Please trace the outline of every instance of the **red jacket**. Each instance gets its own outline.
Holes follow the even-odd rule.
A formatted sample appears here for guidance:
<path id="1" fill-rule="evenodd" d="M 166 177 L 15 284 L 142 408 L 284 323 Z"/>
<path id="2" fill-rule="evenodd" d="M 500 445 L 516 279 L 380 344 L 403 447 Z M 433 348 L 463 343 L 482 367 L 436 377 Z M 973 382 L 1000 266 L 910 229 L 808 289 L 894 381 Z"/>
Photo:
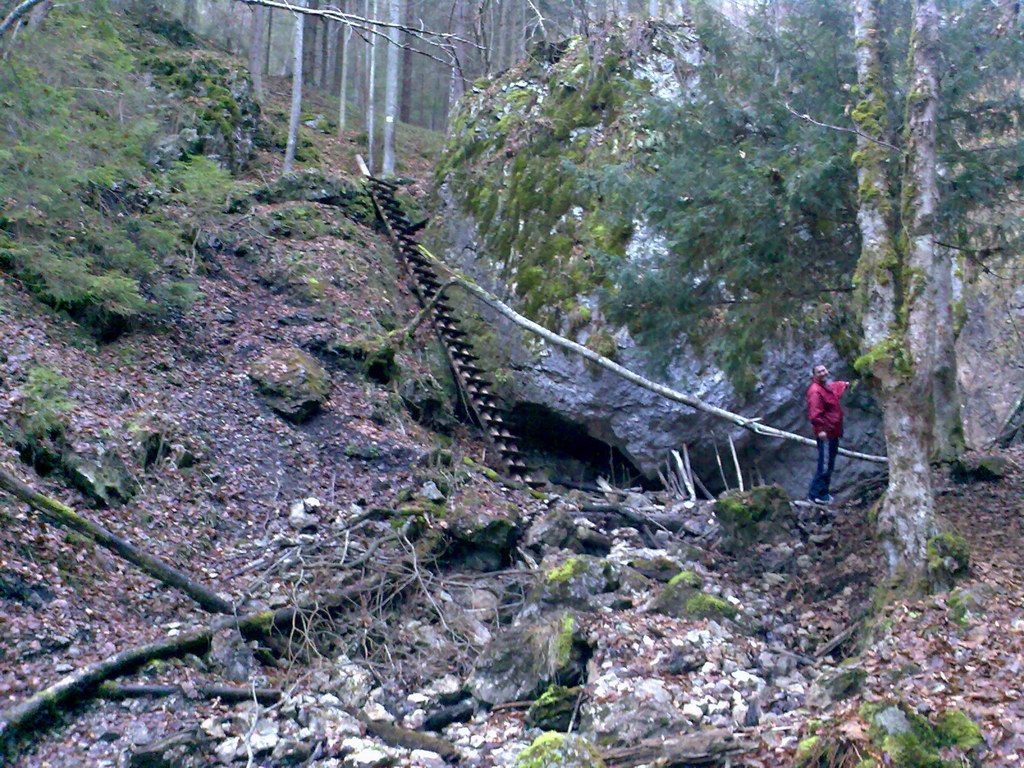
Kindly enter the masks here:
<path id="1" fill-rule="evenodd" d="M 826 435 L 826 439 L 839 439 L 843 433 L 843 414 L 840 404 L 840 398 L 848 387 L 848 382 L 842 381 L 828 382 L 824 387 L 813 380 L 806 394 L 808 416 L 816 437 L 823 431 Z"/>

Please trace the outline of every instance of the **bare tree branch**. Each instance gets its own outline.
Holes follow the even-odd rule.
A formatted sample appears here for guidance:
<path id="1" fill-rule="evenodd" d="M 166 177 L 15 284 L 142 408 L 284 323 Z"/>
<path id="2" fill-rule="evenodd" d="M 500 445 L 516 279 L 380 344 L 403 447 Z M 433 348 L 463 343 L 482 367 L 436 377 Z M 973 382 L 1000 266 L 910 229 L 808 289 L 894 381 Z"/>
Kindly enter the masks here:
<path id="1" fill-rule="evenodd" d="M 881 145 L 893 150 L 902 155 L 904 151 L 893 145 L 886 142 L 869 136 L 855 129 L 843 127 L 821 122 L 813 119 L 810 115 L 798 112 L 792 108 L 787 101 L 784 105 L 787 111 L 800 118 L 815 125 L 837 131 L 851 133 L 861 137 L 868 141 Z"/>
<path id="2" fill-rule="evenodd" d="M 6 31 L 11 27 L 23 16 L 34 7 L 46 0 L 26 0 L 14 9 L 0 23 L 0 38 L 2 38 Z"/>

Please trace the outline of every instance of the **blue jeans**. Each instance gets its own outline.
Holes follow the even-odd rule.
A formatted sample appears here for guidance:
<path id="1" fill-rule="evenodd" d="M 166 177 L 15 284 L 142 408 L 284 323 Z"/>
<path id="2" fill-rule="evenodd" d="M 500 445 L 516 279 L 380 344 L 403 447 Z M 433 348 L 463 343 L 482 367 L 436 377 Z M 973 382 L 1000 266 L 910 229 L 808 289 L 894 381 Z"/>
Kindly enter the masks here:
<path id="1" fill-rule="evenodd" d="M 817 469 L 808 491 L 808 498 L 813 500 L 824 498 L 829 495 L 829 487 L 838 449 L 838 438 L 825 440 L 818 438 L 816 442 L 818 451 Z M 827 462 L 826 459 L 826 444 L 827 446 Z"/>

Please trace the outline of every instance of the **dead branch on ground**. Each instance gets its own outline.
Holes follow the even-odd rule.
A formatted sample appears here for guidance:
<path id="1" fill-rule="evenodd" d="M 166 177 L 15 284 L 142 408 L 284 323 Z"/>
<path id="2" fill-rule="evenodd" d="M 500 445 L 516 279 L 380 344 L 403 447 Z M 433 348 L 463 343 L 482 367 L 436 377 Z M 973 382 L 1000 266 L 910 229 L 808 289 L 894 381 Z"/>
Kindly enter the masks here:
<path id="1" fill-rule="evenodd" d="M 67 506 L 34 490 L 0 466 L 0 487 L 36 510 L 47 523 L 72 530 L 84 535 L 164 584 L 178 589 L 210 613 L 232 614 L 235 610 L 233 604 L 207 587 L 199 583 L 156 556 L 146 552 L 104 528 L 86 519 Z"/>

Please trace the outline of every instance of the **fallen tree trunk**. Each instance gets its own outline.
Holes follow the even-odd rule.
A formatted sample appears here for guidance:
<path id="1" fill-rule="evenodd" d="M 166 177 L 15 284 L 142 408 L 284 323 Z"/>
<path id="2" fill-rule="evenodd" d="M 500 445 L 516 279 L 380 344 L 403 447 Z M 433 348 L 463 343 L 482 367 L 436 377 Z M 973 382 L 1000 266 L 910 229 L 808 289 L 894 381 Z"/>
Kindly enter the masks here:
<path id="1" fill-rule="evenodd" d="M 457 273 L 422 246 L 417 246 L 421 254 L 451 278 L 447 284 L 454 284 L 517 325 L 553 344 L 581 356 L 627 380 L 661 396 L 717 417 L 760 435 L 799 442 L 811 446 L 817 445 L 813 439 L 764 424 L 757 418 L 748 418 L 707 403 L 693 396 L 679 392 L 650 380 L 581 345 L 555 333 L 521 315 L 492 294 L 471 280 Z M 875 463 L 888 464 L 888 458 L 840 448 L 839 453 L 848 457 Z"/>
<path id="2" fill-rule="evenodd" d="M 736 734 L 724 729 L 707 729 L 674 738 L 646 740 L 637 745 L 609 750 L 602 755 L 610 768 L 627 768 L 647 764 L 656 764 L 665 768 L 691 768 L 695 766 L 715 766 L 732 764 L 735 756 L 750 749 L 754 745 L 741 739 L 742 734 Z"/>
<path id="3" fill-rule="evenodd" d="M 183 686 L 172 684 L 118 684 L 106 682 L 101 684 L 97 690 L 97 697 L 116 701 L 139 698 L 160 698 L 179 695 L 189 698 L 217 699 L 233 703 L 253 700 L 265 705 L 273 704 L 280 700 L 282 694 L 280 690 L 265 688 L 252 688 L 218 685 L 198 686 L 192 691 L 186 691 Z"/>
<path id="4" fill-rule="evenodd" d="M 45 716 L 54 714 L 72 705 L 95 697 L 103 683 L 133 671 L 151 660 L 177 657 L 189 653 L 204 653 L 209 650 L 214 634 L 225 627 L 237 627 L 243 636 L 250 639 L 266 636 L 276 630 L 289 632 L 319 613 L 329 613 L 355 598 L 366 590 L 375 588 L 383 581 L 384 575 L 379 573 L 331 594 L 309 598 L 299 605 L 249 614 L 239 617 L 224 617 L 203 628 L 171 637 L 121 652 L 76 671 L 23 702 L 0 713 L 0 756 L 4 755 L 16 736 L 38 726 Z"/>
<path id="5" fill-rule="evenodd" d="M 45 521 L 53 525 L 70 529 L 86 536 L 98 544 L 139 568 L 162 583 L 180 590 L 209 613 L 234 614 L 234 605 L 207 587 L 199 583 L 159 558 L 140 549 L 102 527 L 89 521 L 64 504 L 37 492 L 4 469 L 0 467 L 0 487 L 28 504 L 39 513 Z"/>

